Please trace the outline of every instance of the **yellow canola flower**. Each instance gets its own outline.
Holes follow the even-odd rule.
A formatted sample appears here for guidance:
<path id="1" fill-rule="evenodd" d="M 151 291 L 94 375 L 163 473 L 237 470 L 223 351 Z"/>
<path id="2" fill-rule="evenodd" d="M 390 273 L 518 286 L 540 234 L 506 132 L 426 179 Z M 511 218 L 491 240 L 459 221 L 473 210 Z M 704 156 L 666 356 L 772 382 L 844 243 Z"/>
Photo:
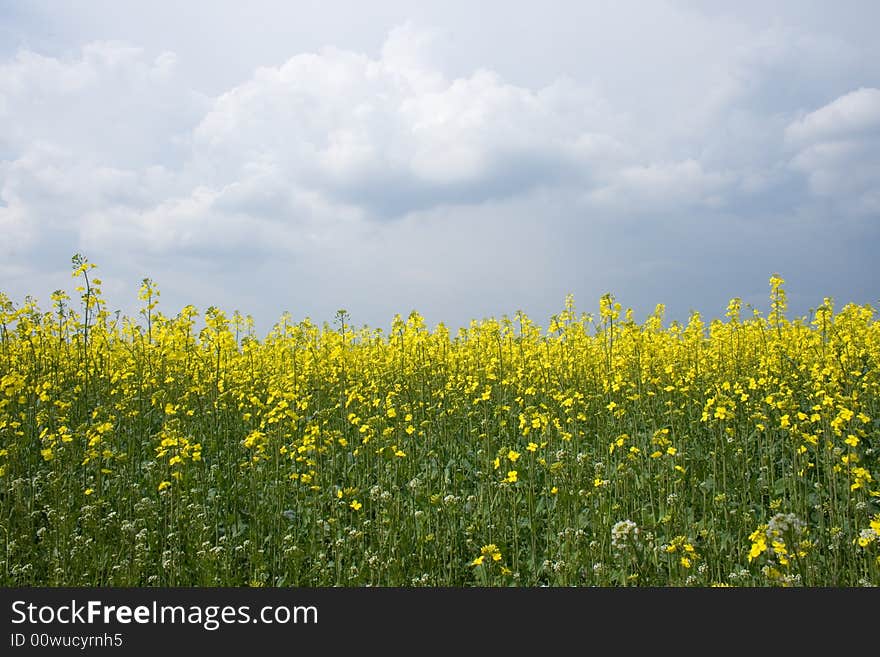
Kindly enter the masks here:
<path id="1" fill-rule="evenodd" d="M 753 538 L 753 542 L 748 555 L 749 562 L 753 561 L 767 550 L 766 540 L 762 537 Z"/>
<path id="2" fill-rule="evenodd" d="M 491 561 L 496 563 L 501 561 L 502 557 L 501 551 L 496 544 L 492 543 L 492 544 L 483 545 L 480 551 L 480 555 L 475 558 L 471 563 L 472 566 L 478 566 L 483 564 L 486 558 L 489 558 Z"/>
<path id="3" fill-rule="evenodd" d="M 844 527 L 846 549 L 867 551 L 857 557 L 837 551 L 847 582 L 872 575 L 880 518 L 868 519 L 878 499 L 874 410 L 880 390 L 880 323 L 873 308 L 851 305 L 835 312 L 830 298 L 807 321 L 786 318 L 782 276 L 771 279 L 771 314 L 748 313 L 743 299 L 732 299 L 725 317 L 705 323 L 696 312 L 687 323 L 665 324 L 661 315 L 637 323 L 610 295 L 603 296 L 596 316 L 567 309 L 553 318 L 550 333 L 524 316 L 477 321 L 455 333 L 442 325 L 430 330 L 419 315 L 396 319 L 389 331 L 356 328 L 348 318 L 331 327 L 286 320 L 259 338 L 244 317 L 210 308 L 201 316 L 193 307 L 167 316 L 157 309 L 158 289 L 150 282 L 141 286 L 142 315 L 132 319 L 115 316 L 99 297 L 89 263 L 79 260 L 73 267 L 81 285 L 79 300 L 56 292 L 47 313 L 28 301 L 17 309 L 0 297 L 0 476 L 7 493 L 31 477 L 80 483 L 89 499 L 152 486 L 181 493 L 192 506 L 229 491 L 261 509 L 258 491 L 276 490 L 297 505 L 335 499 L 333 520 L 376 499 L 377 520 L 398 503 L 385 503 L 400 487 L 405 497 L 451 516 L 495 498 L 492 537 L 516 537 L 515 522 L 553 512 L 573 519 L 586 509 L 643 519 L 642 506 L 678 508 L 688 499 L 696 518 L 728 511 L 737 519 L 759 499 L 768 499 L 769 510 L 812 515 L 812 504 Z M 766 527 L 738 550 L 788 576 L 800 566 L 813 582 L 822 562 L 808 545 L 809 535 L 768 534 Z M 701 535 L 668 547 L 662 570 L 694 569 L 708 558 Z M 663 536 L 684 518 L 672 512 L 651 522 L 651 535 Z M 310 494 L 341 479 L 361 485 L 359 493 Z M 419 531 L 444 527 L 422 509 Z M 349 514 L 347 531 L 358 532 L 364 515 Z M 561 582 L 581 567 L 569 562 L 557 572 Z M 501 560 L 500 551 L 476 557 L 484 566 Z M 169 511 L 188 518 L 188 506 Z M 231 508 L 246 510 L 233 498 Z"/>

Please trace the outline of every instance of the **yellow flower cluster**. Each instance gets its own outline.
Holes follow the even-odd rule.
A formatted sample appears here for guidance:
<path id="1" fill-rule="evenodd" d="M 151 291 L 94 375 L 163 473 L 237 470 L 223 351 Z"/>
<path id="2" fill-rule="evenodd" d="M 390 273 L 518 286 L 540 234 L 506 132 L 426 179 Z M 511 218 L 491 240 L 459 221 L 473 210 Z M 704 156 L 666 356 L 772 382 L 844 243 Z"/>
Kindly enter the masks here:
<path id="1" fill-rule="evenodd" d="M 696 561 L 700 558 L 692 542 L 685 536 L 678 535 L 674 537 L 666 547 L 666 553 L 678 556 L 679 565 L 686 569 L 691 568 Z"/>
<path id="2" fill-rule="evenodd" d="M 663 305 L 640 323 L 609 294 L 601 297 L 597 316 L 576 312 L 572 297 L 544 330 L 523 313 L 475 321 L 454 332 L 442 323 L 429 330 L 422 315 L 395 316 L 388 330 L 353 327 L 343 311 L 334 326 L 285 316 L 260 339 L 250 318 L 211 307 L 202 314 L 189 305 L 172 317 L 159 311 L 157 284 L 145 278 L 139 293 L 142 304 L 138 321 L 108 312 L 90 262 L 74 261 L 80 300 L 55 292 L 51 311 L 42 312 L 31 298 L 19 307 L 0 294 L 0 480 L 6 505 L 23 500 L 21 480 L 52 482 L 54 500 L 114 504 L 121 492 L 134 490 L 153 501 L 105 512 L 156 514 L 156 508 L 208 517 L 229 498 L 216 531 L 206 531 L 207 542 L 252 531 L 252 562 L 309 545 L 331 563 L 338 541 L 395 527 L 381 513 L 389 508 L 412 535 L 399 548 L 386 536 L 375 543 L 392 555 L 417 550 L 420 559 L 445 537 L 462 569 L 504 561 L 528 577 L 580 583 L 616 571 L 625 582 L 634 573 L 602 563 L 619 557 L 606 540 L 612 525 L 627 516 L 639 522 L 639 550 L 626 550 L 628 560 L 651 554 L 651 562 L 638 564 L 641 582 L 675 573 L 686 581 L 723 557 L 735 568 L 780 582 L 827 567 L 851 573 L 845 581 L 880 577 L 873 564 L 880 528 L 880 326 L 871 307 L 850 304 L 837 311 L 828 298 L 806 318 L 789 320 L 782 277 L 770 278 L 770 312 L 765 316 L 734 298 L 723 319 L 707 320 L 694 311 L 686 322 L 665 322 Z M 282 547 L 264 545 L 285 507 L 310 523 L 309 533 Z M 26 545 L 40 528 L 24 508 L 4 515 L 22 519 L 15 545 Z M 204 501 L 172 507 L 184 491 L 202 491 Z M 260 516 L 279 499 L 272 521 Z M 90 530 L 71 523 L 69 532 Z"/>

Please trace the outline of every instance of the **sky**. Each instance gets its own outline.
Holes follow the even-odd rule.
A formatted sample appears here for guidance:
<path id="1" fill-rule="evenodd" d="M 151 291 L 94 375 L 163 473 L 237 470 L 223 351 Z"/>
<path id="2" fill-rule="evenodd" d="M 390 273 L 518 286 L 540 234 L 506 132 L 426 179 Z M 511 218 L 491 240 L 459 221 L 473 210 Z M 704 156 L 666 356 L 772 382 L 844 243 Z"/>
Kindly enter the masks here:
<path id="1" fill-rule="evenodd" d="M 149 276 L 161 291 L 160 311 L 173 316 L 186 304 L 251 314 L 262 335 L 288 311 L 295 321 L 329 322 L 344 307 L 355 324 L 387 329 L 395 315 L 419 311 L 430 325 L 464 326 L 471 320 L 523 311 L 543 326 L 572 293 L 579 311 L 596 313 L 601 294 L 610 293 L 641 320 L 662 302 L 668 320 L 686 321 L 692 311 L 719 318 L 734 296 L 766 313 L 771 273 L 785 277 L 791 316 L 806 315 L 829 295 L 837 303 L 880 304 L 880 2 L 639 0 L 517 2 L 510 0 L 420 2 L 388 0 L 238 1 L 0 0 L 0 290 L 19 305 L 30 294 L 47 310 L 53 289 L 73 290 L 70 256 L 80 252 L 97 265 L 108 309 L 136 315 L 140 280 Z"/>

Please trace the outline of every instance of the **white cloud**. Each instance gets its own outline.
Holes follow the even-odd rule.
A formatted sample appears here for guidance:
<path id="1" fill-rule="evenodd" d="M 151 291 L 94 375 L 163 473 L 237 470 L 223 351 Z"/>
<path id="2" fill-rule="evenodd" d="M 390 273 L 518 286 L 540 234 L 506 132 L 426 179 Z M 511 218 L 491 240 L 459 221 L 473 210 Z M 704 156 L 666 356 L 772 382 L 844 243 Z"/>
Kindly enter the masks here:
<path id="1" fill-rule="evenodd" d="M 246 254 L 249 248 L 258 245 L 263 249 L 272 240 L 265 237 L 265 220 L 256 217 L 222 213 L 213 210 L 219 194 L 208 188 L 198 187 L 187 197 L 170 199 L 142 212 L 123 207 L 89 213 L 84 219 L 81 237 L 86 246 L 107 248 L 113 246 L 147 251 L 173 256 L 182 252 L 224 254 L 239 249 Z"/>
<path id="2" fill-rule="evenodd" d="M 295 184 L 318 189 L 331 200 L 364 208 L 377 218 L 385 218 L 444 203 L 473 202 L 517 194 L 533 186 L 573 177 L 582 178 L 600 163 L 599 147 L 614 140 L 602 132 L 619 123 L 600 98 L 564 79 L 538 90 L 507 84 L 493 72 L 480 69 L 465 77 L 448 80 L 435 69 L 425 68 L 422 39 L 409 27 L 392 31 L 377 60 L 355 53 L 328 48 L 317 54 L 296 55 L 278 68 L 260 68 L 251 79 L 220 96 L 195 131 L 196 158 L 224 162 L 227 177 L 236 178 L 252 160 L 266 161 L 281 168 Z"/>
<path id="3" fill-rule="evenodd" d="M 173 25 L 174 41 L 156 27 L 129 32 L 109 14 L 100 34 L 152 37 L 129 44 L 102 40 L 72 50 L 20 51 L 0 60 L 0 185 L 1 277 L 29 293 L 26 271 L 65 265 L 72 251 L 83 249 L 94 261 L 117 270 L 116 281 L 169 274 L 182 302 L 196 302 L 215 289 L 247 309 L 257 295 L 271 320 L 288 301 L 323 318 L 358 298 L 358 315 L 368 321 L 436 302 L 448 314 L 479 314 L 491 298 L 502 311 L 527 303 L 554 310 L 574 281 L 589 281 L 586 300 L 619 284 L 644 292 L 650 310 L 671 281 L 703 281 L 705 300 L 729 273 L 725 296 L 744 268 L 779 269 L 780 251 L 754 245 L 799 230 L 798 263 L 829 241 L 826 214 L 843 246 L 857 221 L 842 226 L 850 213 L 875 216 L 880 211 L 877 126 L 878 80 L 864 52 L 841 37 L 784 25 L 747 24 L 675 11 L 664 2 L 643 10 L 637 3 L 606 8 L 579 3 L 506 14 L 507 5 L 489 2 L 478 26 L 472 4 L 422 14 L 455 18 L 426 31 L 409 22 L 378 35 L 406 15 L 404 3 L 377 19 L 370 6 L 370 30 L 349 26 L 339 33 L 323 11 L 315 35 L 299 22 L 295 39 L 284 29 L 241 35 L 234 50 L 214 58 L 198 54 L 246 29 L 212 13 L 212 34 L 189 34 L 181 22 Z M 731 249 L 750 254 L 728 272 L 714 268 Z M 860 257 L 848 255 L 825 265 L 853 269 Z M 362 7 L 350 2 L 345 8 L 367 20 Z M 208 6 L 187 9 L 194 21 Z M 855 251 L 871 241 L 860 232 Z M 245 289 L 239 263 L 252 280 Z"/>
<path id="4" fill-rule="evenodd" d="M 0 248 L 0 255 L 2 259 L 11 261 L 20 255 L 23 248 L 28 247 L 34 240 L 34 234 L 28 220 L 28 211 L 26 205 L 17 199 L 9 199 L 0 206 L 0 234 L 4 235 L 3 244 Z"/>
<path id="5" fill-rule="evenodd" d="M 391 30 L 377 56 L 330 47 L 294 56 L 280 65 L 258 67 L 249 78 L 213 99 L 200 98 L 177 78 L 177 55 L 166 50 L 156 55 L 116 41 L 85 45 L 77 57 L 55 58 L 22 52 L 0 68 L 0 97 L 5 118 L 22 117 L 1 141 L 9 152 L 0 196 L 4 223 L 23 243 L 48 229 L 72 226 L 82 245 L 109 250 L 114 244 L 141 245 L 155 252 L 245 248 L 257 251 L 331 242 L 343 230 L 366 230 L 363 221 L 402 218 L 414 212 L 514 199 L 544 186 L 585 198 L 590 207 L 615 214 L 725 207 L 733 194 L 766 193 L 781 179 L 778 146 L 763 150 L 747 140 L 712 141 L 720 126 L 717 117 L 697 123 L 693 139 L 706 134 L 704 149 L 644 150 L 645 127 L 614 107 L 593 88 L 564 76 L 540 88 L 513 85 L 485 67 L 451 78 L 434 59 L 433 45 L 449 35 L 405 24 Z M 848 127 L 870 125 L 874 90 L 862 90 L 791 124 L 784 136 L 805 146 L 792 160 L 791 170 L 806 173 L 814 193 L 827 194 L 839 187 L 841 154 L 815 136 L 828 134 L 829 116 L 845 115 Z M 752 93 L 775 68 L 789 69 L 791 56 L 814 47 L 823 54 L 831 43 L 788 32 L 777 46 L 765 32 L 737 59 L 737 85 L 748 79 Z M 762 123 L 758 116 L 742 114 L 742 130 Z M 72 109 L 61 122 L 54 109 L 61 105 Z M 742 88 L 739 92 L 726 94 L 727 102 L 741 102 Z M 724 164 L 739 146 L 734 167 Z M 705 106 L 694 115 L 706 119 Z"/>
<path id="6" fill-rule="evenodd" d="M 615 173 L 609 183 L 588 195 L 588 201 L 599 207 L 626 211 L 632 213 L 650 213 L 678 208 L 686 210 L 692 207 L 706 207 L 715 208 L 723 206 L 726 195 L 731 192 L 738 179 L 732 173 L 707 171 L 699 161 L 688 159 L 683 161 L 653 163 L 646 165 L 627 166 Z"/>
<path id="7" fill-rule="evenodd" d="M 330 237 L 345 232 L 355 234 L 361 229 L 358 212 L 328 204 L 318 196 L 286 187 L 264 173 L 218 189 L 205 186 L 197 186 L 184 196 L 170 197 L 153 206 L 141 209 L 126 205 L 100 205 L 83 215 L 80 236 L 84 248 L 104 251 L 120 248 L 171 256 L 187 255 L 234 257 L 247 259 L 263 257 L 267 254 L 291 254 L 322 246 Z"/>
<path id="8" fill-rule="evenodd" d="M 851 139 L 880 132 L 880 89 L 870 88 L 861 88 L 847 94 L 793 122 L 786 129 L 786 139 L 795 144 L 807 144 L 837 139 Z"/>
<path id="9" fill-rule="evenodd" d="M 175 54 L 163 51 L 151 59 L 142 49 L 116 42 L 95 42 L 83 46 L 75 57 L 49 57 L 23 50 L 0 66 L 0 155 L 6 160 L 40 140 L 76 153 L 78 158 L 121 167 L 141 167 L 153 164 L 177 164 L 186 154 L 186 137 L 202 113 L 205 99 L 186 87 L 176 75 Z"/>
<path id="10" fill-rule="evenodd" d="M 844 95 L 795 121 L 786 128 L 785 135 L 788 143 L 795 153 L 790 162 L 790 167 L 806 176 L 811 194 L 831 200 L 839 208 L 860 214 L 875 214 L 880 211 L 880 198 L 877 191 L 880 186 L 880 89 L 861 88 Z"/>
<path id="11" fill-rule="evenodd" d="M 443 38 L 438 30 L 417 27 L 410 21 L 391 29 L 380 50 L 380 60 L 384 66 L 386 75 L 405 78 L 408 84 L 428 92 L 443 85 L 442 69 L 437 59 L 432 56 L 432 51 Z"/>

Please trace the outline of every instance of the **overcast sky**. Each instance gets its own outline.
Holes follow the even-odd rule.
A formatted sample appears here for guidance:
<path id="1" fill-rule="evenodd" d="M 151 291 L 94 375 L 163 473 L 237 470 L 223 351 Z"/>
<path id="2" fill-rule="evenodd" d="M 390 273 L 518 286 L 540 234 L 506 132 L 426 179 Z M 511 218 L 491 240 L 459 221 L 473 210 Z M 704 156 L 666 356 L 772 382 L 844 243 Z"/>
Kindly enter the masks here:
<path id="1" fill-rule="evenodd" d="M 0 289 L 19 303 L 30 293 L 46 306 L 54 288 L 72 289 L 69 257 L 78 250 L 98 265 L 110 309 L 136 313 L 138 281 L 149 275 L 162 290 L 161 310 L 173 315 L 186 303 L 251 313 L 262 334 L 288 310 L 296 320 L 331 321 L 337 308 L 347 308 L 355 323 L 387 328 L 394 314 L 419 310 L 429 322 L 454 326 L 523 309 L 542 326 L 572 292 L 580 310 L 595 312 L 600 294 L 611 292 L 642 319 L 658 303 L 666 303 L 669 319 L 686 319 L 691 310 L 718 317 L 734 295 L 766 311 L 770 273 L 786 277 L 792 314 L 805 314 L 827 297 L 880 307 L 880 2 L 743 1 L 441 2 L 319 0 L 313 2 L 0 0 Z"/>

